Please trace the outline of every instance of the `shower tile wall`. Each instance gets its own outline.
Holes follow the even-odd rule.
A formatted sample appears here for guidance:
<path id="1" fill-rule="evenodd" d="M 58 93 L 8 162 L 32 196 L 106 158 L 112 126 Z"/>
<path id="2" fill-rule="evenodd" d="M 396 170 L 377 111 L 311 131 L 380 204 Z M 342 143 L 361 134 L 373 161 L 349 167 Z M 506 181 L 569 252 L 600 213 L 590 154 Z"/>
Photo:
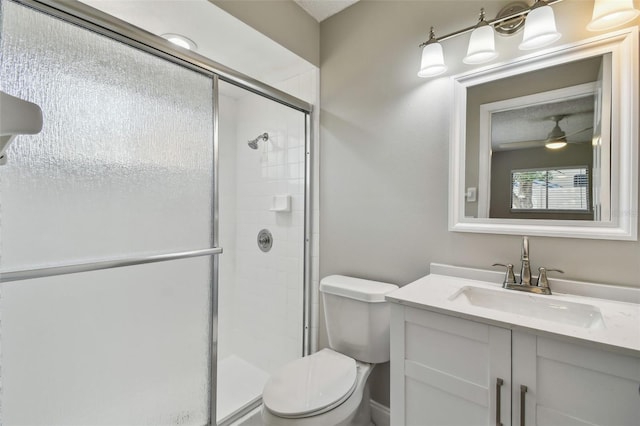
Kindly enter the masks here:
<path id="1" fill-rule="evenodd" d="M 301 355 L 302 348 L 304 197 L 304 118 L 302 114 L 260 97 L 249 95 L 237 100 L 237 146 L 236 205 L 237 209 L 235 306 L 232 338 L 233 346 L 237 355 L 268 372 Z M 273 195 L 291 194 L 291 212 L 270 212 Z M 271 230 L 274 241 L 271 251 L 267 253 L 260 251 L 256 242 L 258 232 L 264 228 Z M 266 143 L 261 141 L 257 150 L 250 149 L 245 142 L 264 132 L 269 133 L 270 139 Z"/>
<path id="2" fill-rule="evenodd" d="M 235 365 L 246 361 L 268 374 L 292 359 L 300 357 L 302 353 L 303 319 L 305 129 L 304 114 L 221 82 L 219 167 L 220 195 L 220 243 L 224 250 L 220 265 L 218 341 L 219 376 L 223 382 L 227 376 L 234 377 L 242 372 L 232 372 Z M 279 89 L 312 103 L 316 102 L 318 90 L 317 70 L 299 74 L 275 85 Z M 292 212 L 270 212 L 273 195 L 291 194 Z M 271 252 L 262 253 L 257 246 L 257 233 L 264 228 L 270 229 L 275 239 Z M 258 150 L 251 150 L 246 142 L 265 132 L 270 134 L 269 142 L 259 141 Z M 317 250 L 313 254 L 314 288 L 317 292 Z M 219 382 L 219 392 L 225 395 L 239 391 Z M 218 404 L 221 417 L 228 413 L 225 401 L 219 400 Z M 317 298 L 312 294 L 314 312 L 317 312 Z M 266 376 L 259 374 L 252 381 L 266 380 Z M 318 234 L 317 221 L 314 221 L 314 235 Z M 226 378 L 238 384 L 239 378 Z M 254 386 L 243 382 L 242 388 Z M 312 332 L 317 332 L 317 326 L 312 326 Z"/>

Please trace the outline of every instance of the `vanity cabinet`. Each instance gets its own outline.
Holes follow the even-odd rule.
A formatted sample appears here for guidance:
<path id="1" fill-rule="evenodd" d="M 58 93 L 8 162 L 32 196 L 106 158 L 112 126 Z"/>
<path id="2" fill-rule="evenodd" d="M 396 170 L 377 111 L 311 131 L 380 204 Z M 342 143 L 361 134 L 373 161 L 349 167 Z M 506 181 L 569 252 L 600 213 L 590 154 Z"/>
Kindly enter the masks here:
<path id="1" fill-rule="evenodd" d="M 512 425 L 536 425 L 540 426 L 577 425 L 635 426 L 640 424 L 640 358 L 623 355 L 604 350 L 571 343 L 561 340 L 512 331 Z"/>
<path id="2" fill-rule="evenodd" d="M 391 425 L 439 425 L 536 425 L 540 426 L 575 425 L 637 425 L 640 418 L 640 358 L 537 335 L 392 303 L 391 308 Z"/>

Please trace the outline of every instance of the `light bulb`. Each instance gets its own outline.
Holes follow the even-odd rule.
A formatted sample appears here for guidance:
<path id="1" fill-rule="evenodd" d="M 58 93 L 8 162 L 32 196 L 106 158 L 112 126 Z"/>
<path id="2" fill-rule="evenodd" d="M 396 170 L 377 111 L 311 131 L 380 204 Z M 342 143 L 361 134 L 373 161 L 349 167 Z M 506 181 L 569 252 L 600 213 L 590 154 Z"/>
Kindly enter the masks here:
<path id="1" fill-rule="evenodd" d="M 555 150 L 563 148 L 567 145 L 567 142 L 561 141 L 557 141 L 553 142 L 549 142 L 545 144 L 545 147 L 549 149 Z"/>

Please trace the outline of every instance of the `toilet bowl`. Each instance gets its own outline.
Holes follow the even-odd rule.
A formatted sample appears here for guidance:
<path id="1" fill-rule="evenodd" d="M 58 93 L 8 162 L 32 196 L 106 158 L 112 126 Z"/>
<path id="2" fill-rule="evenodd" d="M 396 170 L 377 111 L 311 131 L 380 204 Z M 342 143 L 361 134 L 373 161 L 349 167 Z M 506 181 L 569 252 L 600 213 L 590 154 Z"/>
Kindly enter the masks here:
<path id="1" fill-rule="evenodd" d="M 334 425 L 367 426 L 371 425 L 369 378 L 375 364 L 389 361 L 389 307 L 384 295 L 398 288 L 396 285 L 343 276 L 335 275 L 324 278 L 320 284 L 320 292 L 322 296 L 327 327 L 327 333 L 330 347 L 303 358 L 291 362 L 272 375 L 264 387 L 261 414 L 264 425 L 301 426 L 321 426 Z"/>
<path id="2" fill-rule="evenodd" d="M 340 425 L 371 426 L 369 402 L 369 378 L 374 365 L 357 361 L 329 349 L 324 349 L 319 352 L 289 364 L 270 377 L 263 394 L 262 418 L 265 425 L 319 426 Z"/>

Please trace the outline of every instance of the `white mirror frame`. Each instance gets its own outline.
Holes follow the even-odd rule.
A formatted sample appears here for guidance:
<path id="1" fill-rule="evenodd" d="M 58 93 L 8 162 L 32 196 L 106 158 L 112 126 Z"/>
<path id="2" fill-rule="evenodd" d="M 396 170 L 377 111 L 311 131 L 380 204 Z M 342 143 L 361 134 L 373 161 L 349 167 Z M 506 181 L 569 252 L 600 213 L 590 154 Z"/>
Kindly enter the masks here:
<path id="1" fill-rule="evenodd" d="M 637 240 L 638 216 L 638 142 L 639 86 L 638 79 L 639 57 L 638 28 L 633 27 L 526 56 L 508 63 L 458 75 L 452 77 L 453 93 L 453 104 L 450 137 L 449 186 L 449 231 L 465 232 L 615 240 Z M 465 165 L 467 88 L 492 81 L 607 53 L 612 54 L 611 134 L 611 220 L 594 222 L 563 220 L 465 218 Z"/>

